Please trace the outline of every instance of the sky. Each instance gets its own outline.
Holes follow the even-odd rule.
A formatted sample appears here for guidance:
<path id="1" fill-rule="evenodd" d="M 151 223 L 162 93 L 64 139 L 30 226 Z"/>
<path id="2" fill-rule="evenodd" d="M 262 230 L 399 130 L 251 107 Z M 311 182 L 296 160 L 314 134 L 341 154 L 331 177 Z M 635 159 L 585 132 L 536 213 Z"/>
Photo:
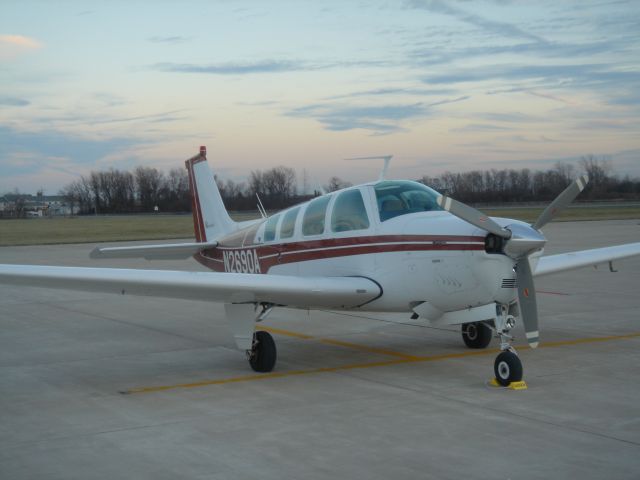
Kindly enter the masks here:
<path id="1" fill-rule="evenodd" d="M 447 1 L 443 0 L 325 1 L 63 1 L 3 0 L 0 4 L 0 194 L 11 191 L 57 193 L 60 188 L 92 170 L 149 166 L 168 171 L 207 146 L 209 163 L 222 179 L 245 180 L 252 170 L 284 165 L 306 173 L 309 187 L 325 184 L 332 174 L 355 183 L 376 179 L 383 162 L 346 162 L 344 158 L 393 154 L 388 177 L 413 179 L 449 171 L 512 168 L 545 169 L 592 154 L 608 159 L 616 174 L 640 177 L 640 1 Z"/>

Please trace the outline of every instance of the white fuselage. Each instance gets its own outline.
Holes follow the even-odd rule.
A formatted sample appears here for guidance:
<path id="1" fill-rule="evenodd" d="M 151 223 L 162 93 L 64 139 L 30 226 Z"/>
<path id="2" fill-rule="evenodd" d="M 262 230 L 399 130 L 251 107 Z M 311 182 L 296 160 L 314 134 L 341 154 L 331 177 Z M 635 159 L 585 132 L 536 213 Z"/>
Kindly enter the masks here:
<path id="1" fill-rule="evenodd" d="M 514 260 L 503 254 L 486 253 L 484 245 L 486 232 L 442 210 L 418 212 L 400 215 L 381 222 L 372 185 L 359 186 L 366 207 L 369 220 L 368 228 L 342 232 L 328 231 L 315 235 L 304 235 L 301 226 L 303 214 L 309 203 L 281 212 L 278 219 L 273 221 L 275 233 L 273 238 L 265 239 L 268 219 L 220 239 L 217 249 L 204 251 L 197 259 L 214 270 L 279 275 L 338 277 L 353 276 L 369 278 L 379 284 L 383 292 L 380 297 L 358 308 L 363 310 L 404 312 L 411 311 L 415 305 L 425 302 L 441 312 L 457 311 L 496 302 L 506 304 L 514 302 L 517 296 L 514 267 Z M 287 238 L 279 238 L 286 212 L 300 208 L 293 234 Z M 332 194 L 325 215 L 328 226 L 337 193 Z M 523 222 L 506 219 L 495 219 L 499 224 L 506 225 Z"/>

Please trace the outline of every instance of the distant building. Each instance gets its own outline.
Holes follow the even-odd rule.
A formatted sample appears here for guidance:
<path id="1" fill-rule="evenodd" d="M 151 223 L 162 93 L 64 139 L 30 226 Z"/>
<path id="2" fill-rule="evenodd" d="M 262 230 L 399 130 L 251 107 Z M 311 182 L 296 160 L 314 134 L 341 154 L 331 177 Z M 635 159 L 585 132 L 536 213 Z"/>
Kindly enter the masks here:
<path id="1" fill-rule="evenodd" d="M 64 216 L 75 215 L 80 211 L 78 205 L 71 205 L 62 195 L 37 195 L 9 193 L 0 198 L 0 217 L 7 218 L 33 218 L 53 216 Z"/>

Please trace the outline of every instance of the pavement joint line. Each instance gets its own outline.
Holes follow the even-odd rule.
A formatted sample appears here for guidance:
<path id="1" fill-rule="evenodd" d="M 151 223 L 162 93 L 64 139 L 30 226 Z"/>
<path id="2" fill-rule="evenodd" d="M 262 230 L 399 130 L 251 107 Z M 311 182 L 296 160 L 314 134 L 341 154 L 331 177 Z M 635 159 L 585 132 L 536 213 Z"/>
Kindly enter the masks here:
<path id="1" fill-rule="evenodd" d="M 497 353 L 499 348 L 488 349 L 424 356 L 408 356 L 391 360 L 350 364 L 333 367 L 327 367 L 246 375 L 221 379 L 215 379 L 189 383 L 134 388 L 118 393 L 125 394 L 131 394 L 152 393 L 171 390 L 196 388 L 201 387 L 245 382 L 257 380 L 266 380 L 277 378 L 335 372 L 349 370 L 383 367 L 402 364 L 437 361 L 475 356 L 484 356 Z M 556 348 L 566 346 L 578 345 L 636 338 L 640 337 L 640 332 L 602 337 L 595 337 L 543 343 L 537 348 Z M 308 335 L 288 332 L 298 338 L 315 338 Z M 522 345 L 517 348 L 525 348 L 527 345 Z M 276 334 L 276 329 L 271 330 Z"/>

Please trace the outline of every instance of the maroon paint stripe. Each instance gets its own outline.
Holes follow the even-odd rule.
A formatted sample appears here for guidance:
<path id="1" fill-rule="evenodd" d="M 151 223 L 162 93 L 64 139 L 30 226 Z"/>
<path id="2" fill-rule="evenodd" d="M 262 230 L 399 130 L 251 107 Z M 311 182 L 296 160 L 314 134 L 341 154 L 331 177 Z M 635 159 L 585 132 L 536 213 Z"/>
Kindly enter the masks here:
<path id="1" fill-rule="evenodd" d="M 281 265 L 305 261 L 337 258 L 347 256 L 395 252 L 424 251 L 479 251 L 484 250 L 484 245 L 462 244 L 449 243 L 445 244 L 427 244 L 419 245 L 403 243 L 397 243 L 388 245 L 363 245 L 336 249 L 302 250 L 279 255 L 277 250 L 266 247 L 255 248 L 260 260 L 261 272 L 266 274 L 273 265 Z M 217 248 L 207 250 L 195 257 L 200 263 L 215 271 L 224 271 L 223 256 L 222 250 Z"/>
<path id="2" fill-rule="evenodd" d="M 265 245 L 266 244 L 247 244 L 243 245 L 237 241 L 226 242 L 223 238 L 219 246 L 227 249 L 240 248 L 257 248 L 272 247 L 284 252 L 306 249 L 336 247 L 354 245 L 401 242 L 483 242 L 485 237 L 481 236 L 429 235 L 374 235 L 372 236 L 364 236 L 324 239 L 281 243 Z"/>
<path id="3" fill-rule="evenodd" d="M 200 201 L 195 178 L 195 173 L 193 168 L 193 164 L 196 163 L 193 159 L 186 162 L 188 166 L 188 171 L 190 179 L 190 190 L 192 198 L 192 205 L 194 220 L 194 228 L 197 241 L 206 241 L 206 232 L 204 228 L 204 222 L 202 217 L 202 213 L 200 205 Z"/>
<path id="4" fill-rule="evenodd" d="M 302 251 L 284 254 L 278 257 L 272 257 L 265 260 L 278 259 L 273 264 L 278 264 L 293 263 L 303 261 L 334 258 L 346 256 L 381 253 L 396 252 L 421 251 L 456 251 L 485 250 L 483 245 L 456 244 L 436 245 L 427 245 L 393 244 L 391 245 L 365 246 L 348 247 L 337 249 L 328 249 L 312 251 Z M 263 257 L 260 257 L 262 263 Z"/>
<path id="5" fill-rule="evenodd" d="M 185 166 L 188 172 L 189 182 L 189 186 L 191 199 L 194 228 L 195 237 L 198 242 L 202 241 L 198 225 L 198 216 L 196 204 L 196 197 L 194 191 L 193 183 L 193 178 L 191 165 L 191 161 L 187 160 L 185 163 Z"/>

